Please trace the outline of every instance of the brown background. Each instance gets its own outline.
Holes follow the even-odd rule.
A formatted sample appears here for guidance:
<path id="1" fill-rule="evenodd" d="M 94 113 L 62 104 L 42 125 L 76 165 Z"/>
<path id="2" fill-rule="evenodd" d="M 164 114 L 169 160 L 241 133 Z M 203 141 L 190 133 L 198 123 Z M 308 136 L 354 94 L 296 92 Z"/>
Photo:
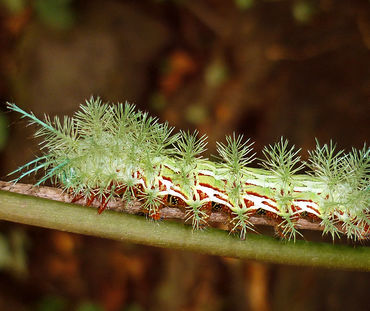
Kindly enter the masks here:
<path id="1" fill-rule="evenodd" d="M 342 148 L 361 147 L 368 138 L 370 126 L 370 1 L 311 0 L 281 1 L 221 0 L 195 1 L 49 1 L 19 1 L 22 5 L 16 8 L 13 1 L 0 2 L 0 102 L 3 111 L 0 124 L 2 133 L 1 172 L 2 179 L 9 180 L 6 174 L 38 154 L 38 144 L 30 138 L 34 130 L 18 120 L 18 116 L 6 112 L 5 101 L 11 101 L 39 116 L 71 114 L 85 98 L 95 95 L 112 102 L 127 100 L 182 129 L 196 129 L 209 135 L 209 153 L 214 151 L 216 141 L 233 132 L 242 133 L 256 141 L 256 152 L 282 135 L 302 148 L 302 157 L 307 158 L 306 150 L 314 147 L 316 136 L 322 143 L 332 139 Z M 0 267 L 0 310 L 365 310 L 368 306 L 369 274 L 293 267 L 236 260 L 122 243 L 1 222 L 0 233 L 17 256 L 12 266 Z"/>

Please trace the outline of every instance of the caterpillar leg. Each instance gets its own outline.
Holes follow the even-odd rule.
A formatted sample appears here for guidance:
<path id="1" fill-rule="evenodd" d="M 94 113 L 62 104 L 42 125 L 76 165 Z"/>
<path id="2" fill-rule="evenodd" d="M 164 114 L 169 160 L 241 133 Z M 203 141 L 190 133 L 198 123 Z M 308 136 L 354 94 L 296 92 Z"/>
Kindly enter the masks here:
<path id="1" fill-rule="evenodd" d="M 105 209 L 109 201 L 109 199 L 106 199 L 103 195 L 101 203 L 98 209 L 98 214 L 101 214 Z"/>
<path id="2" fill-rule="evenodd" d="M 96 194 L 91 194 L 91 196 L 87 199 L 86 206 L 91 206 L 92 203 L 97 196 Z"/>
<path id="3" fill-rule="evenodd" d="M 78 195 L 75 195 L 71 201 L 71 203 L 74 203 L 84 198 L 84 195 L 80 194 L 76 194 Z"/>
<path id="4" fill-rule="evenodd" d="M 161 212 L 160 214 L 161 207 L 157 208 L 156 210 L 150 211 L 149 212 L 149 217 L 154 220 L 156 221 L 161 219 Z"/>

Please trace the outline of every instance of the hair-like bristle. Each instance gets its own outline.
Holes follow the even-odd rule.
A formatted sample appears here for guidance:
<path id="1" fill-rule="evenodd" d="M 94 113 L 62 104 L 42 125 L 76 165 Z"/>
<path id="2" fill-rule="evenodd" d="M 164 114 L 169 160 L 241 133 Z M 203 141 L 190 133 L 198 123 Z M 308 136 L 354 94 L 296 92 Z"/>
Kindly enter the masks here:
<path id="1" fill-rule="evenodd" d="M 207 136 L 205 134 L 198 138 L 199 133 L 196 129 L 193 133 L 182 131 L 180 131 L 180 136 L 175 146 L 175 150 L 178 158 L 183 161 L 185 165 L 189 165 L 189 166 L 193 165 L 196 160 L 201 158 L 201 154 L 206 151 L 207 140 Z"/>
<path id="2" fill-rule="evenodd" d="M 193 229 L 196 230 L 202 229 L 206 224 L 207 226 L 207 220 L 208 216 L 202 209 L 203 205 L 201 201 L 198 199 L 195 200 L 188 203 L 190 204 L 186 207 L 185 221 L 187 222 L 191 222 Z"/>
<path id="3" fill-rule="evenodd" d="M 370 148 L 364 144 L 363 148 L 359 150 L 354 148 L 353 147 L 351 151 L 345 158 L 345 165 L 346 169 L 345 180 L 354 190 L 358 190 L 362 191 L 366 190 L 369 186 L 370 182 Z"/>
<path id="4" fill-rule="evenodd" d="M 232 221 L 233 226 L 230 232 L 232 233 L 233 232 L 238 231 L 241 239 L 245 240 L 247 232 L 252 232 L 250 231 L 256 232 L 254 225 L 247 219 L 249 218 L 245 210 L 240 209 L 236 209 L 238 210 L 233 211 L 232 216 L 233 214 Z"/>
<path id="5" fill-rule="evenodd" d="M 285 217 L 285 225 L 281 225 L 283 229 L 282 234 L 289 234 L 289 238 L 295 238 L 297 232 L 289 218 L 284 214 L 288 213 L 292 214 L 292 202 L 296 194 L 294 188 L 296 183 L 295 179 L 295 175 L 304 168 L 304 164 L 300 162 L 300 158 L 299 153 L 301 149 L 296 150 L 294 145 L 290 147 L 288 140 L 281 137 L 279 142 L 278 142 L 273 145 L 265 146 L 262 152 L 266 159 L 262 159 L 261 165 L 266 169 L 272 173 L 272 175 L 276 180 L 275 186 L 270 191 L 274 199 L 277 203 L 277 206 L 280 211 L 280 216 Z"/>
<path id="6" fill-rule="evenodd" d="M 234 132 L 232 136 L 226 136 L 226 145 L 223 143 L 217 142 L 217 150 L 223 162 L 220 171 L 226 180 L 228 181 L 225 185 L 225 190 L 228 194 L 231 203 L 234 207 L 235 210 L 245 205 L 242 199 L 241 201 L 241 196 L 244 190 L 243 179 L 247 172 L 246 169 L 247 165 L 254 161 L 255 152 L 252 154 L 253 149 L 252 148 L 253 142 L 250 142 L 250 138 L 243 142 L 243 135 L 236 136 Z"/>
<path id="7" fill-rule="evenodd" d="M 293 180 L 293 176 L 298 172 L 303 169 L 304 165 L 300 161 L 300 156 L 298 155 L 301 149 L 295 150 L 295 146 L 288 148 L 288 140 L 281 137 L 280 141 L 273 145 L 265 146 L 262 151 L 265 157 L 261 163 L 263 167 L 270 171 L 280 180 L 282 184 L 287 186 L 291 184 Z"/>
<path id="8" fill-rule="evenodd" d="M 248 165 L 254 161 L 255 153 L 252 154 L 253 149 L 252 146 L 255 142 L 250 142 L 250 139 L 243 141 L 243 135 L 236 136 L 234 132 L 232 136 L 226 136 L 226 140 L 227 144 L 221 142 L 217 142 L 217 150 L 219 154 L 224 162 L 223 166 L 226 168 L 226 171 L 229 175 L 238 177 L 241 176 L 247 165 Z"/>
<path id="9" fill-rule="evenodd" d="M 150 188 L 146 187 L 143 191 L 139 192 L 138 197 L 139 201 L 142 201 L 143 207 L 143 208 L 147 210 L 150 217 L 157 215 L 162 204 L 163 204 L 159 193 L 159 189 L 155 188 Z"/>
<path id="10" fill-rule="evenodd" d="M 176 166 L 176 174 L 173 175 L 174 180 L 178 181 L 183 188 L 186 195 L 191 199 L 193 198 L 195 180 L 197 173 L 197 165 L 202 159 L 201 154 L 206 151 L 207 140 L 207 136 L 205 135 L 198 137 L 199 133 L 197 130 L 192 133 L 183 131 L 180 131 L 180 135 L 174 147 L 174 154 L 177 160 L 175 164 Z"/>
<path id="11" fill-rule="evenodd" d="M 316 138 L 316 149 L 312 151 L 309 151 L 309 159 L 307 164 L 312 170 L 315 176 L 323 182 L 327 188 L 329 192 L 340 182 L 345 178 L 345 168 L 344 161 L 345 159 L 344 150 L 336 151 L 336 145 L 331 140 L 329 144 L 320 145 Z"/>
<path id="12" fill-rule="evenodd" d="M 281 230 L 282 228 L 282 236 L 284 239 L 296 241 L 297 236 L 299 236 L 303 237 L 302 233 L 299 232 L 296 227 L 295 222 L 292 218 L 291 215 L 288 214 L 283 216 L 284 220 L 278 225 Z"/>

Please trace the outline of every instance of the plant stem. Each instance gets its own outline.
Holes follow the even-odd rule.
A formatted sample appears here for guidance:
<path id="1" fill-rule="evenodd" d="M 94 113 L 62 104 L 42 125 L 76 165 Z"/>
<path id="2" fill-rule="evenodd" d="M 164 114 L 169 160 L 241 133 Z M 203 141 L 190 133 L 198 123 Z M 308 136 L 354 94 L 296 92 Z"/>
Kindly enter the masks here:
<path id="1" fill-rule="evenodd" d="M 31 195 L 37 197 L 50 199 L 56 201 L 68 203 L 73 202 L 74 196 L 59 188 L 44 186 L 35 186 L 31 184 L 14 183 L 10 182 L 0 181 L 0 189 L 17 193 Z M 146 211 L 142 204 L 138 201 L 130 201 L 130 204 L 123 202 L 121 198 L 114 197 L 109 200 L 106 208 L 119 212 L 123 212 L 131 214 L 142 214 Z M 185 221 L 186 217 L 186 212 L 178 208 L 174 208 L 167 206 L 165 206 L 159 210 L 161 220 L 162 219 L 177 219 Z M 222 212 L 214 212 L 212 211 L 207 219 L 207 223 L 212 226 L 228 224 L 230 220 L 229 215 Z M 318 222 L 312 222 L 303 218 L 299 218 L 295 224 L 297 228 L 308 230 L 322 231 L 324 227 Z M 257 215 L 248 218 L 249 222 L 254 225 L 276 226 L 280 223 L 267 216 Z M 81 198 L 75 201 L 76 204 L 82 205 L 86 205 L 86 198 Z M 91 202 L 91 206 L 98 208 L 102 204 L 96 199 Z"/>
<path id="2" fill-rule="evenodd" d="M 226 232 L 215 229 L 193 232 L 189 226 L 171 222 L 155 222 L 149 221 L 143 217 L 110 211 L 106 211 L 98 216 L 95 209 L 15 193 L 0 191 L 0 219 L 48 228 L 123 241 L 155 246 L 194 251 L 214 255 L 233 257 L 255 260 L 260 260 L 273 263 L 314 266 L 319 267 L 370 271 L 370 247 L 355 247 L 298 241 L 296 243 L 279 241 L 269 237 L 252 234 L 246 236 L 246 240 L 242 242 L 239 238 L 231 236 Z"/>

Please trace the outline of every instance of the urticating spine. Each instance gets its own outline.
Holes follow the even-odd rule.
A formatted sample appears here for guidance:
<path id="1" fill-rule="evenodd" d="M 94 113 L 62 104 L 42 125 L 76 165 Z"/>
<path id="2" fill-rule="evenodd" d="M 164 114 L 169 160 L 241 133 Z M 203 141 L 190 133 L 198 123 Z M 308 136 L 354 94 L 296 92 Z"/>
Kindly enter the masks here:
<path id="1" fill-rule="evenodd" d="M 317 142 L 316 149 L 309 152 L 308 162 L 301 162 L 299 154 L 300 150 L 289 146 L 288 141 L 284 139 L 263 149 L 262 169 L 248 167 L 255 159 L 251 142 L 235 135 L 226 137 L 226 143 L 216 143 L 220 161 L 210 161 L 201 156 L 206 149 L 206 135 L 199 137 L 198 133 L 182 132 L 173 135 L 173 128 L 141 111 L 136 111 L 134 105 L 124 104 L 109 105 L 98 99 L 90 98 L 73 117 L 53 118 L 45 117 L 44 121 L 12 104 L 8 104 L 9 109 L 17 112 L 40 127 L 34 136 L 42 138 L 42 155 L 13 172 L 21 174 L 15 181 L 40 170 L 46 172 L 37 185 L 49 180 L 80 198 L 85 196 L 88 206 L 95 198 L 101 202 L 99 213 L 103 211 L 111 197 L 140 200 L 151 218 L 159 219 L 160 208 L 169 204 L 186 210 L 186 218 L 196 230 L 207 226 L 207 219 L 213 210 L 220 210 L 229 215 L 231 231 L 238 231 L 244 240 L 247 231 L 254 230 L 248 218 L 257 214 L 276 219 L 278 230 L 284 238 L 295 240 L 300 233 L 295 226 L 299 217 L 321 222 L 325 233 L 330 233 L 333 239 L 341 233 L 354 240 L 368 238 L 370 222 L 370 188 L 369 183 L 370 161 L 370 149 L 365 145 L 361 150 L 353 149 L 348 153 L 338 151 L 333 143 L 321 145 Z M 307 167 L 306 174 L 297 174 Z"/>

